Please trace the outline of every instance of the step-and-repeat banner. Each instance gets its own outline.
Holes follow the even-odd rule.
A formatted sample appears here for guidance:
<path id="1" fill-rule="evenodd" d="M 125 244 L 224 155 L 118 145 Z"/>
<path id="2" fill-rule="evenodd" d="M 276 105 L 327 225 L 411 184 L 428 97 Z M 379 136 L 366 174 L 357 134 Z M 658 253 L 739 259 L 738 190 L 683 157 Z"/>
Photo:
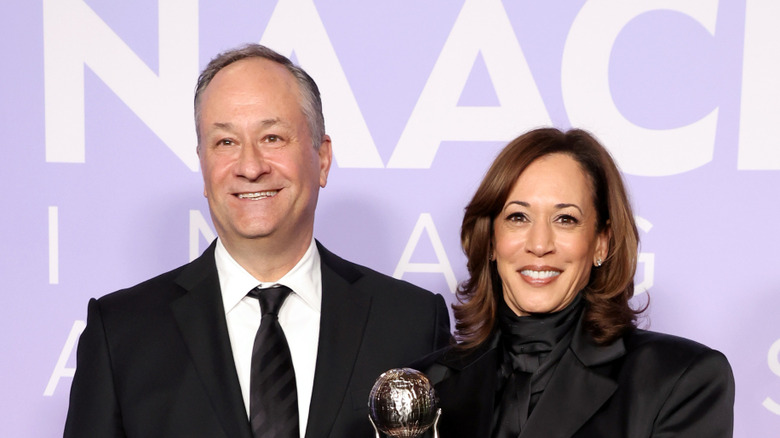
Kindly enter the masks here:
<path id="1" fill-rule="evenodd" d="M 0 323 L 2 387 L 0 437 L 53 437 L 61 434 L 75 362 L 75 346 L 85 321 L 87 300 L 136 283 L 191 260 L 214 239 L 195 152 L 192 94 L 198 72 L 216 53 L 246 42 L 261 42 L 290 57 L 310 72 L 322 89 L 327 130 L 333 140 L 335 162 L 317 212 L 315 236 L 337 254 L 443 294 L 452 303 L 456 285 L 466 278 L 465 259 L 459 247 L 459 227 L 464 207 L 499 148 L 515 136 L 535 126 L 582 127 L 595 133 L 615 155 L 630 187 L 642 239 L 636 304 L 651 300 L 643 326 L 692 338 L 726 353 L 737 380 L 735 437 L 775 437 L 780 429 L 780 231 L 780 5 L 773 0 L 674 1 L 577 0 L 535 1 L 464 0 L 395 1 L 241 0 L 40 0 L 0 5 L 0 135 L 1 147 L 0 277 L 4 283 Z"/>

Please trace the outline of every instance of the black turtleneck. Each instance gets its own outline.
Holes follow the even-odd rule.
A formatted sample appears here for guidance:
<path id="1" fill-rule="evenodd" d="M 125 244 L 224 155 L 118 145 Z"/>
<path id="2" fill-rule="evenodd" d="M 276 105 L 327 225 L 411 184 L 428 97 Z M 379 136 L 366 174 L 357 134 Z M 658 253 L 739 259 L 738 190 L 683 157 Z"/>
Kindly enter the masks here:
<path id="1" fill-rule="evenodd" d="M 521 431 L 553 374 L 558 362 L 570 344 L 576 323 L 584 305 L 579 293 L 565 309 L 553 313 L 518 316 L 500 299 L 497 317 L 500 336 L 500 346 L 503 352 L 503 361 L 499 370 L 496 406 L 493 423 L 493 438 L 516 438 Z"/>

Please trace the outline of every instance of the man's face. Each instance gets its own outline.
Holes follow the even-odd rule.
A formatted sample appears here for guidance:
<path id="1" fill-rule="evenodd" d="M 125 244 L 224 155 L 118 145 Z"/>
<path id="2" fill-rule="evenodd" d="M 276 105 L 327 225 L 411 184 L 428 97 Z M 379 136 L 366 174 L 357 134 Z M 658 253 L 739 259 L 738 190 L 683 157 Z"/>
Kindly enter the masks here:
<path id="1" fill-rule="evenodd" d="M 262 58 L 247 58 L 231 64 L 219 71 L 202 94 L 200 105 L 199 133 L 200 137 L 198 150 L 204 181 L 204 193 L 207 198 L 213 222 L 221 240 L 229 248 L 259 240 L 282 245 L 308 244 L 311 239 L 319 187 L 325 186 L 331 161 L 330 138 L 323 138 L 319 150 L 314 148 L 306 119 L 301 110 L 298 86 L 293 76 L 283 66 Z"/>

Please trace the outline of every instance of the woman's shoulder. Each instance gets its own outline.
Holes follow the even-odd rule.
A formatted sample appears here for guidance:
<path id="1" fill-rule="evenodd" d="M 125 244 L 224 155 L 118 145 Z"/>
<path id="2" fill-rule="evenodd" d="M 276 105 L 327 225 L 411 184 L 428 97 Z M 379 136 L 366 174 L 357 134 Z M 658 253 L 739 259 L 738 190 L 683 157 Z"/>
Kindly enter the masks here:
<path id="1" fill-rule="evenodd" d="M 634 329 L 623 337 L 626 350 L 626 360 L 638 367 L 658 372 L 673 373 L 685 373 L 694 370 L 698 373 L 715 374 L 731 374 L 731 368 L 724 354 L 701 343 L 679 336 L 639 329 Z"/>
<path id="2" fill-rule="evenodd" d="M 625 393 L 631 397 L 641 399 L 643 403 L 657 406 L 653 428 L 658 431 L 678 430 L 675 436 L 682 435 L 680 427 L 684 427 L 687 432 L 684 436 L 730 436 L 733 425 L 733 410 L 735 387 L 733 372 L 726 357 L 720 352 L 698 342 L 677 336 L 642 330 L 635 330 L 625 336 L 626 355 L 618 379 Z"/>
<path id="3" fill-rule="evenodd" d="M 649 350 L 677 351 L 694 355 L 702 353 L 712 349 L 706 345 L 690 339 L 674 335 L 642 329 L 635 329 L 628 332 L 624 337 L 624 342 L 627 350 L 631 351 L 648 349 Z"/>

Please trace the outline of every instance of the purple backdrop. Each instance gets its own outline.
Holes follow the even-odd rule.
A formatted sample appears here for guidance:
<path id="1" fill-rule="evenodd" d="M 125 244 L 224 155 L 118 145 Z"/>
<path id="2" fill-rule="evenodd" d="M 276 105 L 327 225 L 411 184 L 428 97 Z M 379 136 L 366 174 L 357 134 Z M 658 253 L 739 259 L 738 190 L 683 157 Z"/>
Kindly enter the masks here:
<path id="1" fill-rule="evenodd" d="M 83 325 L 87 301 L 185 263 L 205 248 L 213 236 L 195 156 L 191 95 L 197 73 L 215 53 L 245 42 L 263 42 L 297 60 L 322 87 L 327 127 L 333 139 L 336 162 L 318 208 L 315 236 L 336 253 L 453 298 L 452 286 L 466 277 L 458 236 L 462 210 L 496 152 L 512 137 L 537 125 L 578 126 L 594 131 L 615 154 L 628 181 L 643 235 L 638 282 L 650 290 L 651 304 L 643 323 L 653 329 L 689 337 L 723 351 L 732 363 L 737 381 L 735 437 L 771 437 L 780 429 L 780 269 L 777 188 L 780 184 L 780 143 L 770 131 L 780 118 L 780 8 L 774 0 L 698 1 L 551 1 L 445 0 L 388 2 L 288 0 L 273 2 L 227 0 L 175 1 L 43 0 L 0 5 L 2 53 L 0 115 L 6 157 L 0 166 L 2 194 L 0 273 L 7 286 L 2 299 L 2 436 L 50 437 L 61 434 L 75 359 L 75 341 Z"/>

